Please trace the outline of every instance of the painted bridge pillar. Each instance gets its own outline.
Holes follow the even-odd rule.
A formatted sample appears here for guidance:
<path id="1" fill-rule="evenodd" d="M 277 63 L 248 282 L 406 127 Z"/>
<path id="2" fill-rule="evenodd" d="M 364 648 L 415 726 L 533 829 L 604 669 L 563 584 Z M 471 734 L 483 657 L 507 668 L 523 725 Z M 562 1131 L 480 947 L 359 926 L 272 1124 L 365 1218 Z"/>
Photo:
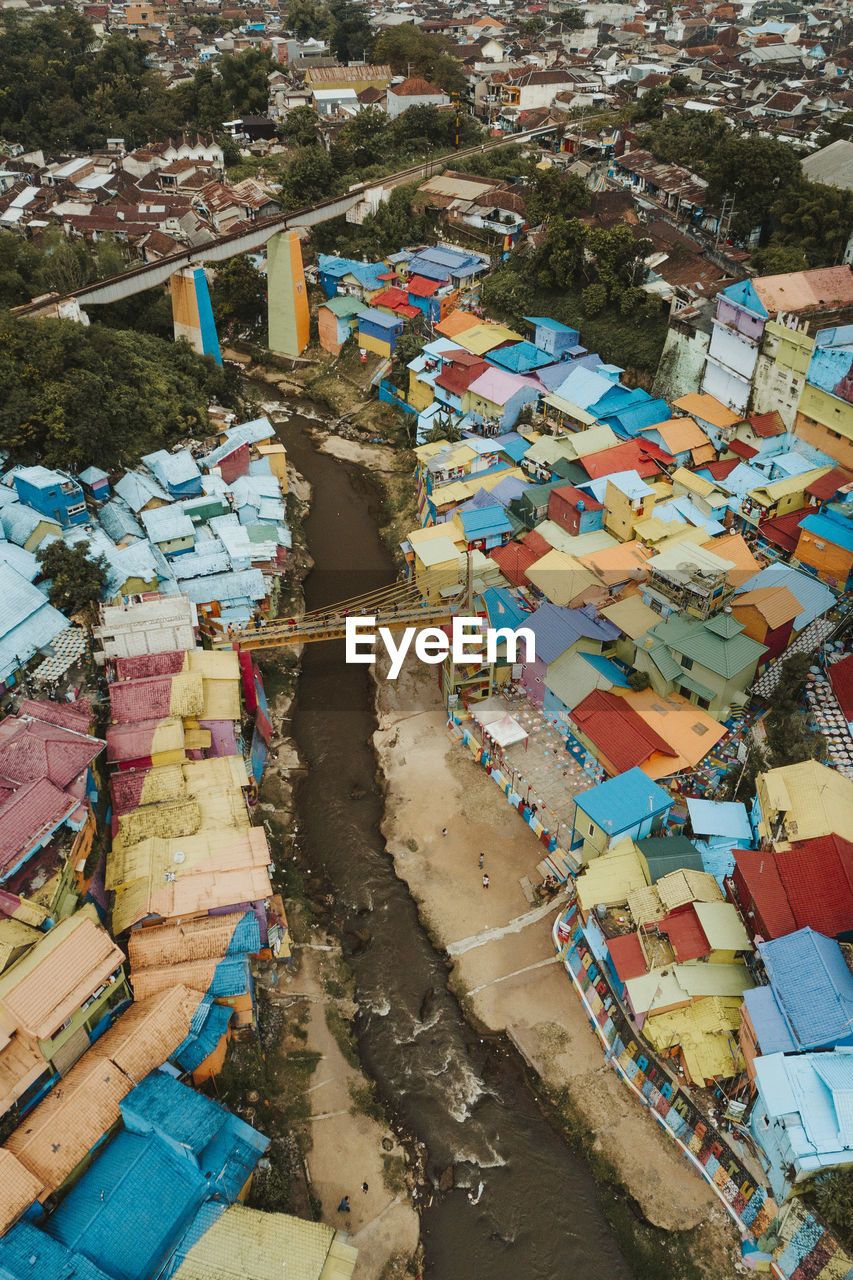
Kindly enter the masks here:
<path id="1" fill-rule="evenodd" d="M 203 267 L 189 267 L 174 273 L 170 278 L 174 336 L 176 340 L 182 337 L 186 339 L 197 353 L 204 355 L 212 355 L 217 364 L 223 364 L 214 319 L 206 273 Z"/>
<path id="2" fill-rule="evenodd" d="M 309 342 L 309 308 L 299 236 L 295 231 L 284 231 L 272 237 L 267 243 L 268 341 L 270 351 L 297 358 Z"/>

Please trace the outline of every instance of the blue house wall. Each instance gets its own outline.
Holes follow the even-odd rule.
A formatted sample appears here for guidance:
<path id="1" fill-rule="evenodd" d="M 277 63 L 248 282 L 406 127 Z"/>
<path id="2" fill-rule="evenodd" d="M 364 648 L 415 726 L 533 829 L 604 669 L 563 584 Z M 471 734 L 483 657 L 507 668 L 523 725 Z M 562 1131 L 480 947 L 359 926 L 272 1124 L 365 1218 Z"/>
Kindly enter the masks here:
<path id="1" fill-rule="evenodd" d="M 14 483 L 19 500 L 49 519 L 53 519 L 65 527 L 87 523 L 88 517 L 83 489 L 75 480 L 56 471 L 50 471 L 44 467 L 37 466 L 23 469 L 14 474 Z"/>

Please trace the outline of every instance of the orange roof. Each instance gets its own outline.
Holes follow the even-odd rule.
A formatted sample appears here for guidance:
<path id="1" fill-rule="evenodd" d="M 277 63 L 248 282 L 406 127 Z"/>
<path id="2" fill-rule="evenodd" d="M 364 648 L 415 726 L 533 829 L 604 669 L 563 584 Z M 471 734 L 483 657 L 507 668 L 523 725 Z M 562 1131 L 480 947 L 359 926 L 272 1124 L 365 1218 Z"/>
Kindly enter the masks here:
<path id="1" fill-rule="evenodd" d="M 156 1000 L 134 1004 L 87 1052 L 55 1089 L 32 1111 L 7 1140 L 5 1147 L 42 1185 L 39 1198 L 43 1199 L 58 1188 L 111 1128 L 120 1121 L 120 1102 L 143 1077 L 167 1060 L 187 1036 L 198 1001 L 198 994 L 177 986 Z M 9 1215 L 13 1201 L 5 1177 L 0 1176 L 0 1222 Z"/>
<path id="2" fill-rule="evenodd" d="M 690 416 L 673 418 L 642 430 L 655 431 L 660 434 L 668 450 L 672 454 L 695 449 L 710 445 L 710 441 L 705 433 Z"/>
<path id="3" fill-rule="evenodd" d="M 46 1070 L 46 1062 L 34 1039 L 24 1034 L 14 1032 L 0 1053 L 0 1115 L 6 1112 L 13 1104 Z"/>
<path id="4" fill-rule="evenodd" d="M 578 558 L 581 564 L 588 568 L 605 584 L 611 585 L 629 578 L 645 577 L 645 564 L 653 552 L 637 540 L 633 540 Z"/>
<path id="5" fill-rule="evenodd" d="M 0 1234 L 5 1233 L 13 1224 L 34 1202 L 44 1189 L 40 1179 L 19 1162 L 10 1151 L 0 1148 L 0 1215 Z"/>
<path id="6" fill-rule="evenodd" d="M 847 266 L 836 266 L 778 275 L 756 277 L 750 283 L 767 311 L 772 314 L 777 311 L 797 311 L 832 308 L 853 303 L 853 276 Z"/>
<path id="7" fill-rule="evenodd" d="M 651 688 L 641 691 L 615 690 L 651 728 L 670 745 L 676 756 L 653 755 L 639 767 L 653 780 L 663 778 L 696 765 L 726 733 L 726 729 L 705 711 L 693 705 L 679 694 L 673 693 L 662 697 Z"/>
<path id="8" fill-rule="evenodd" d="M 681 397 L 673 402 L 675 407 L 681 409 L 686 413 L 707 422 L 719 428 L 725 428 L 741 421 L 741 416 L 732 411 L 714 397 L 707 394 L 691 393 Z"/>
<path id="9" fill-rule="evenodd" d="M 772 631 L 795 619 L 802 610 L 801 604 L 789 589 L 783 585 L 773 587 L 758 588 L 740 595 L 733 602 L 732 606 L 735 617 L 739 608 L 754 607 Z"/>
<path id="10" fill-rule="evenodd" d="M 128 955 L 134 973 L 143 968 L 176 964 L 192 960 L 221 959 L 226 953 L 236 928 L 245 913 L 235 912 L 222 915 L 178 922 L 170 922 L 133 931 L 128 939 Z"/>
<path id="11" fill-rule="evenodd" d="M 739 533 L 723 534 L 700 545 L 724 559 L 734 563 L 734 568 L 727 571 L 727 581 L 734 585 L 740 585 L 759 572 L 761 565 L 753 555 L 743 536 Z"/>
<path id="12" fill-rule="evenodd" d="M 441 321 L 434 325 L 435 331 L 448 338 L 452 338 L 461 333 L 482 323 L 481 319 L 469 312 L 457 309 L 451 312 Z"/>
<path id="13" fill-rule="evenodd" d="M 0 978 L 0 1004 L 20 1028 L 38 1039 L 49 1039 L 59 1028 L 123 963 L 124 955 L 97 921 L 93 908 L 85 908 L 43 936 L 34 948 Z"/>
<path id="14" fill-rule="evenodd" d="M 214 958 L 203 960 L 197 960 L 157 967 L 144 968 L 132 971 L 132 984 L 136 999 L 143 1000 L 167 992 L 177 982 L 201 994 L 206 993 L 213 980 L 218 961 Z"/>

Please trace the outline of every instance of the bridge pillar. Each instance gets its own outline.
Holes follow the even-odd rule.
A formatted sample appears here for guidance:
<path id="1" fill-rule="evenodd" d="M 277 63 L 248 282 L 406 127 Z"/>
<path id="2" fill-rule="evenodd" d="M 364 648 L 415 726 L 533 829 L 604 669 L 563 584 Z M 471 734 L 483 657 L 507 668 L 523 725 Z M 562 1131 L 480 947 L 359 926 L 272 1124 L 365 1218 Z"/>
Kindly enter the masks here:
<path id="1" fill-rule="evenodd" d="M 213 314 L 207 278 L 204 267 L 189 267 L 176 272 L 170 276 L 174 336 L 176 340 L 182 337 L 188 341 L 195 351 L 202 355 L 212 355 L 217 364 L 223 364 Z"/>
<path id="2" fill-rule="evenodd" d="M 284 231 L 270 238 L 267 245 L 268 339 L 270 351 L 297 358 L 309 342 L 309 308 L 299 236 L 295 231 Z"/>

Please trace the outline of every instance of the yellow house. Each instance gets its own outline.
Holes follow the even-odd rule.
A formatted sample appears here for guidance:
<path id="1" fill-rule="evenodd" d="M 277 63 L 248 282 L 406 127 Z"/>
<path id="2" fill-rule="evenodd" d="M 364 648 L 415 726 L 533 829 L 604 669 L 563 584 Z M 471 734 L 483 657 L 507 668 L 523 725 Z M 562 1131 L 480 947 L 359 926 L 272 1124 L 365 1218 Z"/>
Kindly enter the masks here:
<path id="1" fill-rule="evenodd" d="M 853 404 L 810 383 L 806 383 L 801 395 L 794 425 L 795 434 L 847 467 L 853 468 Z"/>
<path id="2" fill-rule="evenodd" d="M 280 488 L 283 495 L 288 494 L 287 461 L 285 446 L 278 442 L 273 443 L 261 443 L 256 446 L 259 457 L 268 459 L 272 474 L 278 479 Z"/>
<path id="3" fill-rule="evenodd" d="M 413 580 L 421 594 L 432 603 L 440 602 L 442 591 L 465 580 L 465 557 L 454 544 L 451 537 L 445 533 L 441 536 L 417 542 L 413 547 Z"/>
<path id="4" fill-rule="evenodd" d="M 740 513 L 743 518 L 752 525 L 758 525 L 758 521 L 801 509 L 806 505 L 805 490 L 807 486 L 828 473 L 832 469 L 827 466 L 814 469 L 795 477 L 788 477 L 750 490 L 741 506 Z"/>
<path id="5" fill-rule="evenodd" d="M 853 781 L 813 759 L 792 765 L 776 768 L 759 775 L 756 781 L 756 794 L 760 809 L 760 818 L 757 829 L 759 837 L 778 851 L 787 849 L 791 843 L 835 834 L 846 835 L 853 829 Z"/>

